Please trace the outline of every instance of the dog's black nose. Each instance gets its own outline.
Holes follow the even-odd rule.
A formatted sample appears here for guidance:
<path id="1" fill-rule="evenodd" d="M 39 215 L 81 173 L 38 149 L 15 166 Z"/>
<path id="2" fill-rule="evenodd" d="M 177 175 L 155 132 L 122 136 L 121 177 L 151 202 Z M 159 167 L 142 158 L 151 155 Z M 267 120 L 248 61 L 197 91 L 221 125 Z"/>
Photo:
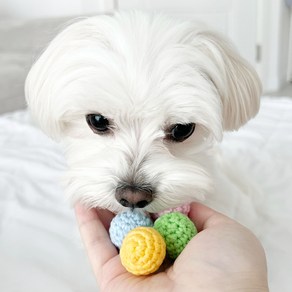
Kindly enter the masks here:
<path id="1" fill-rule="evenodd" d="M 149 204 L 153 199 L 153 191 L 151 188 L 147 187 L 143 187 L 128 185 L 123 185 L 118 187 L 117 187 L 115 196 L 117 201 L 123 206 L 125 207 L 136 208 L 143 208 Z"/>

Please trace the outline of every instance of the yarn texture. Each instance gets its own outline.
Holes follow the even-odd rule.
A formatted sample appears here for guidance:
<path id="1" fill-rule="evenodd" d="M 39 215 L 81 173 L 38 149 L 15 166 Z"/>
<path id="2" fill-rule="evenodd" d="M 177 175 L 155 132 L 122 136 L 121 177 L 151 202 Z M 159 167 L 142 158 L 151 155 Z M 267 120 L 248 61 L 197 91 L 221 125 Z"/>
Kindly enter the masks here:
<path id="1" fill-rule="evenodd" d="M 109 230 L 111 240 L 114 245 L 119 248 L 121 247 L 124 237 L 133 229 L 140 226 L 153 226 L 153 223 L 151 219 L 145 214 L 141 212 L 134 210 L 131 210 L 120 213 L 114 217 L 111 223 Z"/>
<path id="2" fill-rule="evenodd" d="M 163 261 L 165 257 L 166 253 L 166 246 L 163 238 L 154 228 L 148 227 L 138 227 L 129 232 L 129 233 L 124 239 L 120 252 L 121 261 L 124 267 L 131 273 L 135 275 L 147 275 L 154 272 L 159 268 Z"/>
<path id="3" fill-rule="evenodd" d="M 190 204 L 184 204 L 186 205 L 182 205 L 178 207 L 166 209 L 166 210 L 156 213 L 153 214 L 153 218 L 156 219 L 160 217 L 165 214 L 175 212 L 179 212 L 187 216 L 188 216 L 188 215 L 190 211 Z"/>
<path id="4" fill-rule="evenodd" d="M 190 240 L 197 234 L 197 230 L 193 222 L 185 215 L 178 212 L 169 213 L 162 216 L 157 219 L 154 224 L 154 228 L 162 235 L 165 241 L 166 245 L 167 252 L 170 258 L 176 259 L 185 247 Z"/>

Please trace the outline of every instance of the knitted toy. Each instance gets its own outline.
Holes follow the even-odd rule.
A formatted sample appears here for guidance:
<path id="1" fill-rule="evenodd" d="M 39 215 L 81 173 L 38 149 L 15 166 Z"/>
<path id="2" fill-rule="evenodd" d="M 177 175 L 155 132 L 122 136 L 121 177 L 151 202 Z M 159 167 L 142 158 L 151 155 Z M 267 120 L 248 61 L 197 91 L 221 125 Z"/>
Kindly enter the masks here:
<path id="1" fill-rule="evenodd" d="M 109 231 L 111 240 L 116 247 L 121 248 L 122 243 L 125 236 L 133 229 L 137 227 L 144 226 L 153 226 L 153 223 L 151 219 L 145 214 L 141 212 L 134 210 L 131 210 L 120 213 L 114 217 L 111 223 Z"/>
<path id="2" fill-rule="evenodd" d="M 154 272 L 159 268 L 163 261 L 165 257 L 166 253 L 166 248 L 165 243 L 163 238 L 154 228 L 148 227 L 137 227 L 131 231 L 125 238 L 122 245 L 120 252 L 120 256 L 122 264 L 127 270 L 133 274 L 138 275 L 147 275 Z"/>
<path id="3" fill-rule="evenodd" d="M 163 262 L 166 255 L 166 250 L 170 258 L 174 260 L 181 252 L 191 239 L 197 232 L 196 228 L 191 220 L 185 215 L 179 212 L 166 213 L 157 219 L 154 224 L 154 228 L 152 228 L 153 224 L 151 220 L 147 215 L 135 210 L 131 210 L 118 214 L 112 221 L 109 231 L 112 242 L 120 249 L 121 262 L 126 269 L 133 274 L 138 275 L 147 275 L 156 271 Z"/>
<path id="4" fill-rule="evenodd" d="M 168 213 L 160 217 L 156 220 L 154 224 L 154 228 L 162 235 L 166 243 L 167 253 L 171 259 L 176 259 L 191 239 L 197 234 L 197 230 L 194 224 L 187 216 L 183 214 L 178 212 Z"/>

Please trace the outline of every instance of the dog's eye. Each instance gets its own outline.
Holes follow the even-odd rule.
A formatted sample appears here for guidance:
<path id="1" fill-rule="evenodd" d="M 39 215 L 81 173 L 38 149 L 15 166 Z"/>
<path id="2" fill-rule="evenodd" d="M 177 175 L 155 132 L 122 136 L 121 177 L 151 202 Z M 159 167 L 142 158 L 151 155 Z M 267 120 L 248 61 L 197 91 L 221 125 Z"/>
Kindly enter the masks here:
<path id="1" fill-rule="evenodd" d="M 90 114 L 86 115 L 86 120 L 89 126 L 92 130 L 95 133 L 100 134 L 104 134 L 109 131 L 109 124 L 110 126 L 109 120 L 102 115 L 98 114 Z"/>
<path id="2" fill-rule="evenodd" d="M 191 136 L 195 129 L 196 124 L 194 123 L 191 123 L 187 124 L 176 124 L 171 127 L 170 130 L 167 135 L 166 138 L 175 142 L 182 142 Z"/>

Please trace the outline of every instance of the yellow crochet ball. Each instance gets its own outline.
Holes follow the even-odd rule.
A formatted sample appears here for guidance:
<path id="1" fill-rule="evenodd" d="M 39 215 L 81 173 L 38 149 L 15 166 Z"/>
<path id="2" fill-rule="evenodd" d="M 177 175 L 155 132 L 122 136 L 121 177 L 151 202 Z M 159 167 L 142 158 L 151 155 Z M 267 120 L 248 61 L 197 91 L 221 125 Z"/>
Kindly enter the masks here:
<path id="1" fill-rule="evenodd" d="M 165 257 L 166 253 L 166 246 L 163 238 L 154 228 L 150 227 L 137 227 L 128 233 L 124 239 L 120 251 L 120 255 L 121 261 L 123 265 L 127 270 L 129 272 L 135 275 L 147 275 L 154 272 L 159 268 L 163 261 Z"/>

